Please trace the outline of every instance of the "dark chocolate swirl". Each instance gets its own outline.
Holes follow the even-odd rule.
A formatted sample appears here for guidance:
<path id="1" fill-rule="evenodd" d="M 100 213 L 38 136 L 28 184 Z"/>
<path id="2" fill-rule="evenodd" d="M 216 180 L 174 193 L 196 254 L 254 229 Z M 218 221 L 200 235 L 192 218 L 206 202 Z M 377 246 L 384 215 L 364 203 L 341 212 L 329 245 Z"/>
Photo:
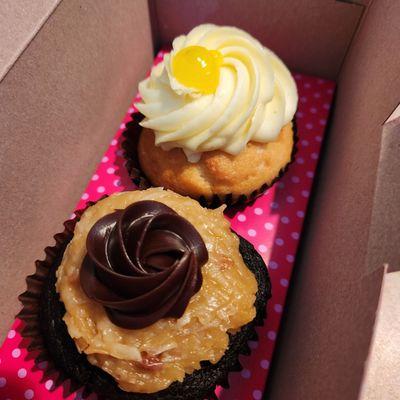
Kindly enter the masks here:
<path id="1" fill-rule="evenodd" d="M 203 240 L 193 225 L 166 205 L 155 201 L 140 201 L 129 206 L 124 210 L 118 210 L 98 220 L 90 230 L 86 242 L 87 252 L 80 270 L 80 282 L 86 296 L 103 305 L 111 321 L 122 328 L 137 329 L 146 327 L 165 317 L 181 318 L 192 296 L 199 291 L 202 284 L 201 267 L 208 261 L 208 253 Z"/>

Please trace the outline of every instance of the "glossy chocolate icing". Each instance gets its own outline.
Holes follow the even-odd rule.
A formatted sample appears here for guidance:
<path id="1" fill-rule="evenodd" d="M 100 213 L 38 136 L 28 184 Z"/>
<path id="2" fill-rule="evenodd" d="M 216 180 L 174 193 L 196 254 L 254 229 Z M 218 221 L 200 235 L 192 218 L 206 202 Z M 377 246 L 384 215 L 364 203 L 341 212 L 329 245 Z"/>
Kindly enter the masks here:
<path id="1" fill-rule="evenodd" d="M 165 317 L 181 318 L 192 296 L 199 291 L 202 284 L 201 267 L 208 261 L 208 253 L 203 240 L 193 225 L 166 205 L 155 201 L 139 201 L 122 210 L 118 210 L 101 218 L 90 230 L 86 242 L 87 252 L 80 270 L 80 282 L 86 296 L 103 305 L 111 321 L 122 328 L 139 329 L 150 325 Z"/>

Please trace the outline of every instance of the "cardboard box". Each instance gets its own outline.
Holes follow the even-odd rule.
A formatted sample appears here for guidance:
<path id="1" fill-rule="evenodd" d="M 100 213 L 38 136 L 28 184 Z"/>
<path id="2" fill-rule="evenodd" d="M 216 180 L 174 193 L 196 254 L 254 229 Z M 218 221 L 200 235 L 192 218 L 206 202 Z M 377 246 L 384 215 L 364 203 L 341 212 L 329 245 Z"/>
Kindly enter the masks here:
<path id="1" fill-rule="evenodd" d="M 1 5 L 0 116 L 2 139 L 0 144 L 1 224 L 0 250 L 2 254 L 1 331 L 3 337 L 19 307 L 15 296 L 24 289 L 24 277 L 33 271 L 33 260 L 40 256 L 51 235 L 58 231 L 77 201 L 98 160 L 98 155 L 107 148 L 110 133 L 115 130 L 153 56 L 153 50 L 203 21 L 234 25 L 245 29 L 279 54 L 292 70 L 337 80 L 338 88 L 335 107 L 307 217 L 307 226 L 297 263 L 266 394 L 267 399 L 398 399 L 400 395 L 398 372 L 400 367 L 399 306 L 396 302 L 400 288 L 399 226 L 400 180 L 400 120 L 393 111 L 400 101 L 400 3 L 395 0 L 384 0 L 348 2 L 311 0 L 269 1 L 193 1 L 164 0 L 146 1 L 47 0 L 31 2 L 5 0 Z"/>

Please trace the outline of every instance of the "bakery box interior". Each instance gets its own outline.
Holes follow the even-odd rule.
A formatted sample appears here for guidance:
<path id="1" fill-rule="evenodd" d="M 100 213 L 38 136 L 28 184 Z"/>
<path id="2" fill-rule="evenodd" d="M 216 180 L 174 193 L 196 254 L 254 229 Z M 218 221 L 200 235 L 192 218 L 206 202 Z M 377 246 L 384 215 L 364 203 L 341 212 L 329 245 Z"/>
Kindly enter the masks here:
<path id="1" fill-rule="evenodd" d="M 137 84 L 146 74 L 156 51 L 171 42 L 173 38 L 199 24 L 207 22 L 240 27 L 253 35 L 279 55 L 293 71 L 336 81 L 337 88 L 315 180 L 283 319 L 264 397 L 270 399 L 398 399 L 400 391 L 400 311 L 397 299 L 400 292 L 400 259 L 398 245 L 400 238 L 400 115 L 398 107 L 400 98 L 400 2 L 395 0 L 322 1 L 318 0 L 257 1 L 217 0 L 196 1 L 170 0 L 103 1 L 87 0 L 46 0 L 35 2 L 5 0 L 2 6 L 6 12 L 1 18 L 0 96 L 1 156 L 1 221 L 3 229 L 0 241 L 2 260 L 1 320 L 0 333 L 3 339 L 20 306 L 16 296 L 24 290 L 24 277 L 33 272 L 33 263 L 59 225 L 72 211 L 84 188 L 137 90 Z"/>

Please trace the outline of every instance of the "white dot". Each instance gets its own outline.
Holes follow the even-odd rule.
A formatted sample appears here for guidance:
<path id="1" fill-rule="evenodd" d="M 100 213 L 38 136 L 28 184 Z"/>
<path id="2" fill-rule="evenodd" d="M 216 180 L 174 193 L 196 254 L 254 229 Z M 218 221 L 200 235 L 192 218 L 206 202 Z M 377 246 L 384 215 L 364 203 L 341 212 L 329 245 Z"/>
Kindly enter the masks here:
<path id="1" fill-rule="evenodd" d="M 117 156 L 123 156 L 124 152 L 124 150 L 118 150 L 116 153 Z"/>
<path id="2" fill-rule="evenodd" d="M 289 255 L 286 256 L 286 260 L 289 262 L 293 262 L 294 260 L 294 256 L 289 254 Z"/>
<path id="3" fill-rule="evenodd" d="M 259 208 L 255 208 L 254 211 L 255 214 L 258 215 L 262 215 L 263 213 L 263 209 Z"/>
<path id="4" fill-rule="evenodd" d="M 258 341 L 249 341 L 248 344 L 251 349 L 255 349 L 258 348 Z"/>
<path id="5" fill-rule="evenodd" d="M 295 200 L 293 196 L 287 196 L 286 201 L 289 203 L 294 203 Z"/>
<path id="6" fill-rule="evenodd" d="M 100 193 L 104 193 L 105 191 L 105 187 L 104 186 L 100 186 L 97 188 L 97 192 Z"/>
<path id="7" fill-rule="evenodd" d="M 110 144 L 113 146 L 117 145 L 118 141 L 115 139 L 113 139 Z"/>
<path id="8" fill-rule="evenodd" d="M 238 218 L 238 221 L 242 222 L 246 221 L 247 218 L 246 217 L 244 214 L 239 214 L 237 220 Z"/>
<path id="9" fill-rule="evenodd" d="M 295 74 L 294 76 L 296 80 L 301 80 L 302 76 L 299 74 Z"/>
<path id="10" fill-rule="evenodd" d="M 320 84 L 324 83 L 324 80 L 320 78 L 317 80 L 318 84 Z"/>
<path id="11" fill-rule="evenodd" d="M 318 110 L 314 107 L 311 107 L 310 110 L 311 113 L 315 114 L 317 111 Z"/>
<path id="12" fill-rule="evenodd" d="M 267 246 L 266 246 L 262 244 L 258 246 L 258 250 L 262 253 L 268 252 L 266 251 L 268 250 Z"/>
<path id="13" fill-rule="evenodd" d="M 273 209 L 277 209 L 279 206 L 280 205 L 276 202 L 272 202 L 271 204 L 271 208 Z"/>
<path id="14" fill-rule="evenodd" d="M 303 103 L 307 102 L 307 98 L 305 96 L 301 96 L 300 99 L 301 102 Z"/>
<path id="15" fill-rule="evenodd" d="M 256 230 L 252 229 L 249 229 L 248 231 L 248 235 L 252 237 L 255 237 L 257 234 Z"/>
<path id="16" fill-rule="evenodd" d="M 281 218 L 281 222 L 285 224 L 287 224 L 291 221 L 290 220 L 287 216 L 284 216 Z"/>
<path id="17" fill-rule="evenodd" d="M 302 146 L 306 146 L 305 147 L 309 145 L 309 142 L 306 140 L 302 140 L 301 142 Z"/>
<path id="18" fill-rule="evenodd" d="M 253 393 L 253 398 L 256 400 L 260 400 L 262 397 L 262 392 L 259 390 L 254 390 Z"/>
<path id="19" fill-rule="evenodd" d="M 314 152 L 311 154 L 311 158 L 315 160 L 318 159 L 318 154 Z"/>
<path id="20" fill-rule="evenodd" d="M 297 176 L 293 176 L 292 175 L 291 180 L 293 183 L 298 183 L 300 182 L 300 178 Z"/>
<path id="21" fill-rule="evenodd" d="M 251 372 L 247 369 L 243 369 L 241 372 L 241 376 L 246 379 L 249 379 L 251 376 Z"/>
<path id="22" fill-rule="evenodd" d="M 15 336 L 16 335 L 16 331 L 14 330 L 10 330 L 8 333 L 7 337 L 9 338 L 7 339 L 13 339 Z"/>
<path id="23" fill-rule="evenodd" d="M 330 104 L 329 103 L 325 103 L 323 106 L 324 109 L 329 110 L 330 106 Z"/>
<path id="24" fill-rule="evenodd" d="M 299 239 L 299 233 L 297 232 L 292 232 L 291 235 L 292 238 L 296 240 Z"/>
<path id="25" fill-rule="evenodd" d="M 72 213 L 69 218 L 72 219 L 74 219 L 76 216 L 76 214 L 74 213 Z"/>
<path id="26" fill-rule="evenodd" d="M 282 312 L 283 308 L 281 304 L 275 304 L 274 307 L 275 312 L 280 313 Z"/>
<path id="27" fill-rule="evenodd" d="M 125 129 L 126 126 L 125 123 L 121 123 L 120 125 L 120 129 Z"/>
<path id="28" fill-rule="evenodd" d="M 282 246 L 284 244 L 284 240 L 281 238 L 277 238 L 276 237 L 275 242 L 278 246 Z"/>
<path id="29" fill-rule="evenodd" d="M 301 211 L 297 211 L 296 214 L 299 218 L 303 218 L 304 216 L 304 212 L 300 210 Z"/>
<path id="30" fill-rule="evenodd" d="M 307 170 L 306 175 L 308 178 L 313 178 L 314 177 L 314 173 L 312 171 L 308 171 Z"/>
<path id="31" fill-rule="evenodd" d="M 2 388 L 6 386 L 7 382 L 6 378 L 4 377 L 0 377 L 0 388 Z"/>
<path id="32" fill-rule="evenodd" d="M 95 181 L 97 181 L 99 179 L 99 175 L 95 174 L 92 176 L 92 180 Z"/>
<path id="33" fill-rule="evenodd" d="M 297 157 L 296 160 L 297 163 L 300 164 L 304 164 L 304 159 L 300 157 Z"/>
<path id="34" fill-rule="evenodd" d="M 26 390 L 24 394 L 24 398 L 27 400 L 30 400 L 34 398 L 34 391 L 31 389 L 27 389 L 29 390 Z"/>
<path id="35" fill-rule="evenodd" d="M 319 122 L 319 124 L 323 126 L 326 125 L 326 121 L 327 123 L 326 119 L 320 119 Z"/>
<path id="36" fill-rule="evenodd" d="M 81 197 L 82 200 L 87 200 L 89 197 L 90 196 L 86 193 L 84 193 Z"/>
<path id="37" fill-rule="evenodd" d="M 115 168 L 111 167 L 107 168 L 106 172 L 109 174 L 113 174 L 115 172 Z"/>
<path id="38" fill-rule="evenodd" d="M 278 263 L 274 261 L 270 261 L 268 265 L 269 268 L 273 270 L 276 270 L 278 267 Z"/>
<path id="39" fill-rule="evenodd" d="M 18 377 L 22 379 L 26 377 L 27 373 L 27 370 L 24 368 L 20 368 L 17 373 Z"/>
<path id="40" fill-rule="evenodd" d="M 283 278 L 283 279 L 280 280 L 280 282 L 281 286 L 286 287 L 288 287 L 289 282 L 288 281 L 288 280 Z"/>
<path id="41" fill-rule="evenodd" d="M 128 113 L 130 113 L 130 114 L 134 112 L 135 111 L 133 107 L 131 107 L 128 109 Z"/>
<path id="42" fill-rule="evenodd" d="M 299 111 L 296 113 L 296 117 L 301 118 L 304 116 L 303 112 Z"/>
<path id="43" fill-rule="evenodd" d="M 21 354 L 21 350 L 18 348 L 17 348 L 13 350 L 12 353 L 12 357 L 14 358 L 18 358 Z"/>
<path id="44" fill-rule="evenodd" d="M 314 95 L 315 98 L 320 98 L 321 96 L 322 95 L 318 92 L 314 93 Z"/>
<path id="45" fill-rule="evenodd" d="M 285 186 L 284 182 L 278 182 L 277 186 L 281 189 L 285 188 Z"/>
<path id="46" fill-rule="evenodd" d="M 274 226 L 272 223 L 268 222 L 264 224 L 265 229 L 269 231 L 273 230 Z"/>
<path id="47" fill-rule="evenodd" d="M 310 130 L 313 129 L 313 124 L 311 123 L 307 123 L 306 126 L 306 128 Z"/>
<path id="48" fill-rule="evenodd" d="M 46 389 L 50 391 L 53 387 L 54 383 L 53 380 L 50 379 L 46 381 L 45 384 Z"/>
<path id="49" fill-rule="evenodd" d="M 315 139 L 317 142 L 321 142 L 322 141 L 322 137 L 318 135 L 318 136 L 315 137 Z"/>
<path id="50" fill-rule="evenodd" d="M 304 86 L 306 88 L 310 88 L 311 86 L 311 84 L 309 83 L 305 83 Z"/>
<path id="51" fill-rule="evenodd" d="M 118 178 L 117 180 L 114 180 L 113 185 L 117 187 L 121 186 L 121 182 Z"/>
<path id="52" fill-rule="evenodd" d="M 106 156 L 104 156 L 101 161 L 103 163 L 105 163 L 109 161 L 109 158 Z"/>
<path id="53" fill-rule="evenodd" d="M 305 190 L 301 191 L 301 193 L 303 197 L 308 198 L 309 196 L 309 191 Z"/>
<path id="54" fill-rule="evenodd" d="M 260 364 L 261 368 L 266 369 L 268 369 L 270 364 L 268 360 L 264 359 L 262 360 L 261 360 Z"/>
<path id="55" fill-rule="evenodd" d="M 328 94 L 333 94 L 333 89 L 331 88 L 330 87 L 327 91 Z"/>

